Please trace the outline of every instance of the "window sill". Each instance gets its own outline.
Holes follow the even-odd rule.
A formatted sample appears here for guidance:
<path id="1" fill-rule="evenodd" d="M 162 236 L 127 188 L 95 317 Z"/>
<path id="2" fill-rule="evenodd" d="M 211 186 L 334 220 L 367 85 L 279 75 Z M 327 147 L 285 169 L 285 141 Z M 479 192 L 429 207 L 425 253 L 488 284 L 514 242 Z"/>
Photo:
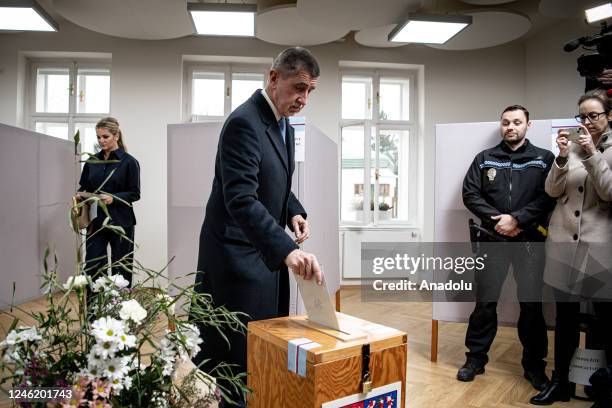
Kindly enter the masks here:
<path id="1" fill-rule="evenodd" d="M 364 224 L 340 224 L 339 229 L 340 231 L 359 230 L 415 230 L 420 231 L 420 227 L 413 224 L 409 224 L 407 223 L 403 224 L 399 223 L 392 223 L 386 224 L 379 224 L 378 225 L 370 224 L 362 225 Z"/>

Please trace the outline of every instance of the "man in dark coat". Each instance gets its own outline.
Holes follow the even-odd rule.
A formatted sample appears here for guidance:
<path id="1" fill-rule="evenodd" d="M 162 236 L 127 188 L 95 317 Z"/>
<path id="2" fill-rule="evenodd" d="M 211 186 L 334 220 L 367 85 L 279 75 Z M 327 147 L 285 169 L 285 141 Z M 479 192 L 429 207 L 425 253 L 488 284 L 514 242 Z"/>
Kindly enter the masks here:
<path id="1" fill-rule="evenodd" d="M 230 114 L 221 131 L 215 165 L 215 175 L 200 237 L 197 282 L 197 290 L 211 295 L 215 306 L 225 306 L 230 310 L 248 314 L 244 321 L 266 319 L 288 315 L 289 301 L 288 268 L 305 279 L 315 278 L 319 284 L 322 280 L 321 271 L 315 256 L 298 249 L 298 245 L 307 239 L 310 233 L 305 211 L 291 190 L 292 174 L 294 170 L 294 132 L 286 117 L 297 114 L 306 104 L 320 74 L 318 63 L 307 49 L 296 47 L 284 50 L 274 61 L 264 90 L 257 90 L 249 99 Z M 246 338 L 244 334 L 226 331 L 230 346 L 212 327 L 202 327 L 200 331 L 203 339 L 202 352 L 193 360 L 196 364 L 208 359 L 204 367 L 209 369 L 222 362 L 235 364 L 234 372 L 246 372 Z M 285 231 L 286 225 L 295 233 L 295 241 Z"/>

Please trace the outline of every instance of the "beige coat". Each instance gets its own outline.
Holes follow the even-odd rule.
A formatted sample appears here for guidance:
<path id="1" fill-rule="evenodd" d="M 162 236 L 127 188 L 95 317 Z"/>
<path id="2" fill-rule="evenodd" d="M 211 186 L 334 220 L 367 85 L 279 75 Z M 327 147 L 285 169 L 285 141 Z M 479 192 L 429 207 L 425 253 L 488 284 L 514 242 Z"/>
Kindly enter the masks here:
<path id="1" fill-rule="evenodd" d="M 545 190 L 552 197 L 558 199 L 550 221 L 546 245 L 547 249 L 547 262 L 544 278 L 547 283 L 556 288 L 572 293 L 579 293 L 587 297 L 612 297 L 612 275 L 608 272 L 612 267 L 612 148 L 612 131 L 601 136 L 597 146 L 597 152 L 589 158 L 581 147 L 574 142 L 571 147 L 568 162 L 560 168 L 555 161 L 546 179 Z"/>

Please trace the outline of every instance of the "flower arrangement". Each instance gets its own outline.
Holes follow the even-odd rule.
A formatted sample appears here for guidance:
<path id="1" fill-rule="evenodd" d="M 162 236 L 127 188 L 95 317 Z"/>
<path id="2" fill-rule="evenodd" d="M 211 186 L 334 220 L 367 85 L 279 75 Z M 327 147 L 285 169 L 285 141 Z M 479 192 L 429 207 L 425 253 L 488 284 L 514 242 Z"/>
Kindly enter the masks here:
<path id="1" fill-rule="evenodd" d="M 162 271 L 148 270 L 138 262 L 124 258 L 109 266 L 128 269 L 128 264 L 144 275 L 144 279 L 130 288 L 127 280 L 121 275 L 108 276 L 105 267 L 95 273 L 89 270 L 80 253 L 88 237 L 77 232 L 80 238 L 77 244 L 76 273 L 63 283 L 58 282 L 57 259 L 51 263 L 49 249 L 44 253 L 43 284 L 47 306 L 45 312 L 31 312 L 14 305 L 10 311 L 0 312 L 11 314 L 13 321 L 0 345 L 0 373 L 9 374 L 0 380 L 0 384 L 9 383 L 13 390 L 35 387 L 51 387 L 71 390 L 64 397 L 50 402 L 19 402 L 23 407 L 101 407 L 210 407 L 232 392 L 245 392 L 244 373 L 233 375 L 230 365 L 221 364 L 207 374 L 190 361 L 203 348 L 199 327 L 215 330 L 245 331 L 239 314 L 213 305 L 209 295 L 196 292 L 193 286 L 179 287 L 165 277 Z M 104 203 L 93 195 L 89 200 L 97 202 L 107 216 L 103 226 L 128 239 L 122 228 L 111 224 Z M 23 326 L 11 310 L 19 310 L 35 321 L 35 325 Z M 224 387 L 216 383 L 216 379 L 223 379 Z M 74 140 L 78 144 L 78 132 Z M 83 206 L 84 201 L 74 205 Z"/>

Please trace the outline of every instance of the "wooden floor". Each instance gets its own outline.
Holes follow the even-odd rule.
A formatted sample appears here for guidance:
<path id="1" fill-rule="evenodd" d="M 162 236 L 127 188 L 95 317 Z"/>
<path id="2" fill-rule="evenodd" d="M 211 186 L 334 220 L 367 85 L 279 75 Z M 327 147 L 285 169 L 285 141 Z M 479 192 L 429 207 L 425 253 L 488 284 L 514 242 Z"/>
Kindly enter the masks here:
<path id="1" fill-rule="evenodd" d="M 490 362 L 487 366 L 485 374 L 476 377 L 475 381 L 468 383 L 459 382 L 455 378 L 457 370 L 464 362 L 464 340 L 466 324 L 440 322 L 438 363 L 430 363 L 431 309 L 431 303 L 383 303 L 361 302 L 360 291 L 354 288 L 342 290 L 341 299 L 342 312 L 408 332 L 407 406 L 411 408 L 428 408 L 449 407 L 456 408 L 525 407 L 535 407 L 528 403 L 530 397 L 535 394 L 535 390 L 523 379 L 520 361 L 522 349 L 514 328 L 500 328 L 490 354 Z M 592 403 L 574 400 L 568 403 L 557 403 L 552 406 L 563 407 L 590 407 Z M 41 300 L 23 305 L 26 310 L 44 310 L 44 304 Z M 0 398 L 0 408 L 11 407 L 9 403 L 2 394 Z M 6 328 L 9 323 L 5 317 L 0 316 L 0 327 Z M 549 344 L 552 344 L 552 332 L 549 332 Z M 549 357 L 549 376 L 552 364 Z M 0 340 L 5 332 L 0 329 Z M 548 355 L 552 357 L 552 348 Z"/>

